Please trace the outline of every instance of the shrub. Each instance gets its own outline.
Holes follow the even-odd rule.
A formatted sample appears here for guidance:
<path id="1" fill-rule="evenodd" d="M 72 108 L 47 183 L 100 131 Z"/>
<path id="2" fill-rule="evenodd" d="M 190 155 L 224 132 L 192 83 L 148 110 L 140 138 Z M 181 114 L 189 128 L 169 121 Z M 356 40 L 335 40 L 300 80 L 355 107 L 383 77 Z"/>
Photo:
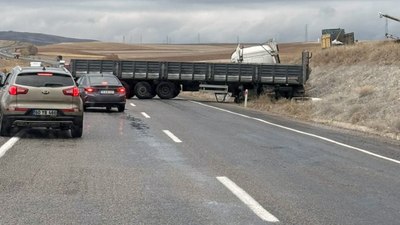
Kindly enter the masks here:
<path id="1" fill-rule="evenodd" d="M 400 132 L 400 120 L 398 120 L 394 123 L 394 127 L 396 131 L 396 132 Z"/>
<path id="2" fill-rule="evenodd" d="M 119 60 L 119 56 L 116 54 L 111 54 L 106 56 L 103 58 L 106 60 Z"/>
<path id="3" fill-rule="evenodd" d="M 36 55 L 38 52 L 38 48 L 36 46 L 32 45 L 29 45 L 25 48 L 21 49 L 21 53 L 23 56 L 27 56 Z"/>
<path id="4" fill-rule="evenodd" d="M 367 85 L 366 86 L 360 87 L 356 89 L 357 95 L 358 93 L 359 98 L 362 98 L 372 94 L 375 92 L 375 88 L 373 86 Z"/>

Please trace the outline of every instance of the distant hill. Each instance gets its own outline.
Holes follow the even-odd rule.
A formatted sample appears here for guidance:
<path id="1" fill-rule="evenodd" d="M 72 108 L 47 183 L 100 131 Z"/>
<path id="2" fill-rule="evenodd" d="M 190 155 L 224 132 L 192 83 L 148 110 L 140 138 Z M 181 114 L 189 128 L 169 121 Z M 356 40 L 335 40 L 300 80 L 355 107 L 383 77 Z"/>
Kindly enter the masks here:
<path id="1" fill-rule="evenodd" d="M 31 43 L 37 45 L 42 45 L 55 44 L 67 42 L 93 42 L 97 40 L 83 39 L 71 38 L 58 36 L 39 33 L 18 32 L 10 31 L 0 31 L 0 40 L 10 40 L 15 41 L 26 42 Z"/>

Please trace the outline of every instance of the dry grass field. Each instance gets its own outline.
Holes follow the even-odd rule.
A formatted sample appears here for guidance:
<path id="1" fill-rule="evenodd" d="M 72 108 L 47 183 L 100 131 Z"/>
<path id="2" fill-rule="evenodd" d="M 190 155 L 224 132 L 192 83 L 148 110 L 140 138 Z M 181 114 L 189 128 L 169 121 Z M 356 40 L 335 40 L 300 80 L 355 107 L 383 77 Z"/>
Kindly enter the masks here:
<path id="1" fill-rule="evenodd" d="M 314 54 L 312 66 L 313 72 L 309 84 L 309 88 L 308 95 L 322 98 L 324 100 L 309 105 L 312 120 L 325 122 L 335 124 L 341 124 L 351 128 L 368 130 L 368 132 L 390 137 L 400 140 L 400 119 L 399 115 L 400 109 L 400 45 L 393 42 L 370 42 L 368 43 L 359 43 L 353 46 L 343 46 L 322 51 L 319 51 Z"/>
<path id="2" fill-rule="evenodd" d="M 257 109 L 310 121 L 362 131 L 372 134 L 400 140 L 400 119 L 399 115 L 400 109 L 400 45 L 390 41 L 374 42 L 358 43 L 352 46 L 341 46 L 323 50 L 318 48 L 313 53 L 311 66 L 313 71 L 307 85 L 307 96 L 321 98 L 321 101 L 310 101 L 296 102 L 282 99 L 276 102 L 264 97 L 251 102 L 250 106 Z"/>
<path id="3" fill-rule="evenodd" d="M 119 59 L 134 60 L 174 61 L 196 61 L 219 62 L 229 62 L 231 55 L 235 50 L 237 46 L 236 44 L 204 44 L 164 45 L 160 44 L 146 45 L 148 44 L 139 45 L 115 43 L 91 42 L 87 43 L 68 43 L 53 45 L 39 47 L 39 56 L 44 57 L 55 57 L 61 54 L 67 60 L 74 58 L 86 58 L 101 59 L 106 58 L 113 54 L 118 55 Z M 306 49 L 313 50 L 318 48 L 320 44 L 310 43 L 292 43 L 288 44 L 280 44 L 280 55 L 282 63 L 296 63 L 300 62 L 301 50 Z"/>
<path id="4" fill-rule="evenodd" d="M 236 46 L 234 45 L 158 45 L 136 45 L 113 43 L 92 42 L 90 43 L 85 43 L 61 44 L 39 47 L 39 54 L 44 57 L 49 56 L 53 56 L 54 58 L 61 53 L 65 59 L 76 58 L 88 58 L 101 59 L 106 58 L 113 54 L 118 55 L 119 59 L 134 60 L 172 61 L 215 61 L 228 62 L 232 53 Z"/>
<path id="5" fill-rule="evenodd" d="M 283 115 L 288 117 L 352 129 L 400 140 L 400 119 L 398 115 L 400 111 L 400 44 L 387 41 L 379 42 L 360 42 L 350 46 L 341 46 L 323 50 L 318 43 L 303 43 L 279 44 L 281 62 L 287 64 L 296 64 L 301 62 L 301 52 L 307 49 L 313 53 L 311 64 L 312 71 L 310 79 L 307 85 L 307 93 L 309 97 L 321 98 L 321 101 L 292 101 L 284 99 L 276 101 L 263 96 L 257 99 L 252 99 L 248 104 L 251 108 L 269 113 Z M 67 61 L 72 58 L 83 58 L 102 59 L 117 56 L 121 59 L 134 60 L 228 62 L 232 53 L 236 49 L 236 44 L 170 45 L 137 45 L 114 43 L 91 42 L 92 43 L 59 44 L 39 47 L 39 57 L 55 59 L 56 55 L 62 55 Z M 184 97 L 214 100 L 213 96 L 201 93 L 183 93 Z M 10 60 L 10 64 L 18 63 Z M 0 68 L 4 68 L 4 64 L 0 64 Z"/>

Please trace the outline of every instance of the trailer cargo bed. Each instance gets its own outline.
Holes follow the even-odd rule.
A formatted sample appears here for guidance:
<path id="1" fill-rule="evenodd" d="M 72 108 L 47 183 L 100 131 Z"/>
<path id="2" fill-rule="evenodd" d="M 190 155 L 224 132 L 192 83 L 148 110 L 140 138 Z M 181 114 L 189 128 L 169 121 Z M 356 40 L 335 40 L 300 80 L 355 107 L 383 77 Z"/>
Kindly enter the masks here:
<path id="1" fill-rule="evenodd" d="M 276 92 L 289 92 L 289 97 L 304 93 L 304 85 L 308 79 L 310 74 L 309 62 L 310 56 L 309 52 L 304 51 L 302 55 L 302 64 L 298 65 L 272 64 L 247 64 L 225 63 L 182 62 L 146 61 L 104 60 L 72 59 L 70 65 L 71 73 L 78 79 L 81 74 L 92 73 L 111 73 L 118 77 L 123 83 L 127 89 L 127 94 L 129 98 L 135 95 L 139 98 L 151 98 L 157 95 L 162 98 L 174 98 L 181 90 L 188 91 L 198 91 L 200 88 L 200 84 L 217 85 L 226 85 L 234 97 L 239 97 L 245 89 L 255 89 L 257 93 L 261 93 L 265 89 L 272 89 Z M 164 94 L 160 93 L 163 89 Z"/>

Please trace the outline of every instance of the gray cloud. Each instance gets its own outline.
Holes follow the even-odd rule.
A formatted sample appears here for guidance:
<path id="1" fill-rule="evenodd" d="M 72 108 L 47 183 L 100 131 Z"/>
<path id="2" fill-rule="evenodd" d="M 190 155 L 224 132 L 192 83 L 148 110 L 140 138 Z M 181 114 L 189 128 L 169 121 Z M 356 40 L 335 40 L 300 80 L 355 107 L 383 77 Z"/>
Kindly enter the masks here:
<path id="1" fill-rule="evenodd" d="M 348 32 L 354 31 L 357 39 L 382 39 L 384 34 L 385 19 L 379 19 L 378 12 L 381 11 L 400 18 L 400 2 L 392 0 L 382 1 L 349 1 L 339 0 L 329 1 L 310 0 L 306 1 L 284 0 L 251 0 L 247 1 L 231 0 L 123 0 L 75 0 L 65 1 L 43 0 L 30 1 L 26 0 L 4 1 L 0 0 L 2 4 L 2 22 L 0 26 L 0 30 L 9 30 L 46 33 L 71 37 L 96 39 L 104 41 L 122 41 L 124 36 L 126 41 L 137 43 L 141 41 L 151 43 L 163 43 L 167 38 L 175 43 L 196 43 L 199 35 L 202 42 L 236 42 L 237 38 L 242 42 L 263 42 L 270 38 L 275 38 L 280 42 L 304 41 L 306 23 L 308 28 L 309 40 L 317 40 L 321 33 L 321 29 L 341 27 Z M 400 36 L 400 23 L 389 21 L 390 31 Z"/>
<path id="2" fill-rule="evenodd" d="M 323 17 L 334 17 L 336 13 L 336 12 L 335 8 L 331 7 L 322 7 L 320 10 L 320 15 Z"/>

